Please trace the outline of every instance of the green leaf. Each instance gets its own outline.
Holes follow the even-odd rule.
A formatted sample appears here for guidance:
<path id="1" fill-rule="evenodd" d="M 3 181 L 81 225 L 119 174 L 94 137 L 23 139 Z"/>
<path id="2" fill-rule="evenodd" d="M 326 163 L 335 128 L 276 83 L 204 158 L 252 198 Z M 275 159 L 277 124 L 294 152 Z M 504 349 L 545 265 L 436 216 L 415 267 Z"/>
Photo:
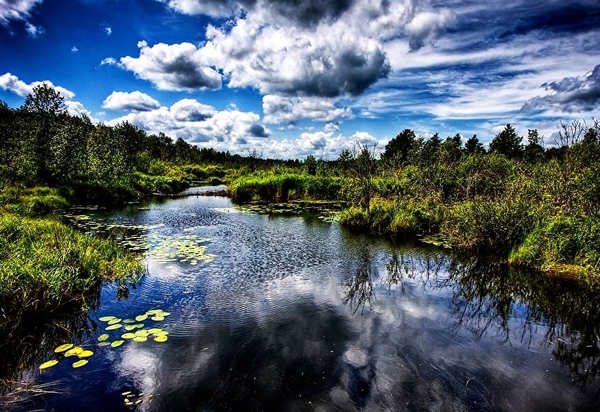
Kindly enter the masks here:
<path id="1" fill-rule="evenodd" d="M 49 368 L 57 364 L 58 364 L 58 360 L 50 360 L 46 362 L 45 362 L 39 366 L 40 371 L 41 370 Z"/>

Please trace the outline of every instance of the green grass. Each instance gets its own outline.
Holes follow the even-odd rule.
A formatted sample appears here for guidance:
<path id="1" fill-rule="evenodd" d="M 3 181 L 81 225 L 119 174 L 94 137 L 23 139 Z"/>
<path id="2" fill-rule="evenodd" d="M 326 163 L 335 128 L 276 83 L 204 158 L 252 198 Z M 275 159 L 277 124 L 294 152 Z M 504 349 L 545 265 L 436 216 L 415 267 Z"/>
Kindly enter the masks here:
<path id="1" fill-rule="evenodd" d="M 142 267 L 138 258 L 125 252 L 112 242 L 89 237 L 53 219 L 24 217 L 9 213 L 5 213 L 0 216 L 0 300 L 6 313 L 51 310 L 72 301 L 84 299 L 85 294 L 102 280 L 109 279 L 122 279 L 141 272 Z"/>

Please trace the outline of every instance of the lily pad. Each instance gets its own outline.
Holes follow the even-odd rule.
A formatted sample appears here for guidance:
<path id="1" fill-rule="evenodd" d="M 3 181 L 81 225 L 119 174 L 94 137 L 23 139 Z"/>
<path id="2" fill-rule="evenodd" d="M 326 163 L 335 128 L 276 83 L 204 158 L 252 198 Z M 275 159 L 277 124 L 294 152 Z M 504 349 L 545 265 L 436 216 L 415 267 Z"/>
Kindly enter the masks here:
<path id="1" fill-rule="evenodd" d="M 49 360 L 49 361 L 42 363 L 39 367 L 40 370 L 46 369 L 56 365 L 57 363 L 58 365 L 58 360 Z"/>
<path id="2" fill-rule="evenodd" d="M 113 319 L 109 321 L 108 322 L 109 325 L 111 325 L 115 324 L 120 323 L 122 319 L 116 318 Z"/>
<path id="3" fill-rule="evenodd" d="M 150 318 L 150 319 L 154 321 L 163 321 L 164 319 L 164 317 L 163 316 L 159 316 L 157 315 Z"/>
<path id="4" fill-rule="evenodd" d="M 131 324 L 132 324 L 136 322 L 134 319 L 126 319 L 122 321 L 124 322 L 122 323 Z"/>
<path id="5" fill-rule="evenodd" d="M 65 352 L 64 355 L 66 357 L 79 355 L 82 351 L 83 353 L 83 348 L 79 347 L 73 347 L 73 348 Z"/>
<path id="6" fill-rule="evenodd" d="M 77 361 L 73 363 L 72 367 L 74 368 L 78 368 L 83 366 L 87 364 L 88 362 L 88 360 L 84 359 Z"/>
<path id="7" fill-rule="evenodd" d="M 136 334 L 129 332 L 128 332 L 121 335 L 121 338 L 126 339 L 133 339 L 136 335 Z"/>
<path id="8" fill-rule="evenodd" d="M 127 325 L 123 328 L 125 328 L 125 330 L 130 331 L 135 329 L 138 327 L 135 325 Z"/>
<path id="9" fill-rule="evenodd" d="M 135 320 L 139 322 L 141 322 L 147 319 L 148 317 L 148 315 L 144 314 L 143 315 L 139 315 L 135 317 Z"/>
<path id="10" fill-rule="evenodd" d="M 85 358 L 90 357 L 94 355 L 94 352 L 90 350 L 84 350 L 76 356 L 80 357 L 78 358 Z"/>
<path id="11" fill-rule="evenodd" d="M 104 342 L 102 342 L 98 343 L 99 348 L 100 347 L 103 347 L 111 345 L 111 343 L 106 341 Z"/>
<path id="12" fill-rule="evenodd" d="M 143 336 L 137 336 L 133 338 L 133 341 L 138 342 L 143 342 L 147 341 L 147 337 Z"/>
<path id="13" fill-rule="evenodd" d="M 98 340 L 99 342 L 103 342 L 106 341 L 109 337 L 109 335 L 107 334 L 103 334 L 99 336 L 98 335 Z"/>
<path id="14" fill-rule="evenodd" d="M 122 327 L 122 324 L 117 323 L 119 324 L 115 324 L 109 325 L 109 326 L 104 329 L 106 330 L 114 330 L 118 329 Z"/>
<path id="15" fill-rule="evenodd" d="M 147 337 L 149 335 L 149 331 L 147 330 L 138 330 L 140 331 L 136 331 L 135 334 L 137 336 Z"/>
<path id="16" fill-rule="evenodd" d="M 116 317 L 114 316 L 105 316 L 100 318 L 99 319 L 99 320 L 104 322 L 108 322 L 114 319 L 116 319 Z"/>
<path id="17" fill-rule="evenodd" d="M 60 353 L 70 349 L 73 348 L 74 345 L 71 343 L 66 343 L 68 344 L 63 344 L 57 347 L 54 351 L 56 353 Z"/>
<path id="18" fill-rule="evenodd" d="M 111 347 L 115 348 L 121 346 L 124 342 L 124 340 L 117 340 L 111 343 Z"/>
<path id="19" fill-rule="evenodd" d="M 166 342 L 168 340 L 168 336 L 166 335 L 159 335 L 154 338 L 154 341 L 160 343 Z"/>

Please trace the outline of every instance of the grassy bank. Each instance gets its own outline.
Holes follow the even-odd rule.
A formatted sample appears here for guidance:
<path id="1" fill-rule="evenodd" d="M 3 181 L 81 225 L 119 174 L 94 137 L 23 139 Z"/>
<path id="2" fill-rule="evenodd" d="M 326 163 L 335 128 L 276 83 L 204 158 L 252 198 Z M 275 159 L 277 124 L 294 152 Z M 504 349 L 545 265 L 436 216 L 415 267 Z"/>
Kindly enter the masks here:
<path id="1" fill-rule="evenodd" d="M 44 214 L 53 208 L 66 206 L 67 202 L 53 189 L 44 188 L 24 189 L 9 188 L 3 190 L 0 196 L 0 302 L 2 302 L 2 317 L 0 324 L 25 314 L 50 312 L 72 302 L 85 302 L 86 294 L 93 290 L 100 281 L 108 279 L 123 279 L 141 272 L 143 268 L 139 258 L 122 250 L 112 241 L 91 238 L 86 235 L 66 226 L 54 218 Z"/>

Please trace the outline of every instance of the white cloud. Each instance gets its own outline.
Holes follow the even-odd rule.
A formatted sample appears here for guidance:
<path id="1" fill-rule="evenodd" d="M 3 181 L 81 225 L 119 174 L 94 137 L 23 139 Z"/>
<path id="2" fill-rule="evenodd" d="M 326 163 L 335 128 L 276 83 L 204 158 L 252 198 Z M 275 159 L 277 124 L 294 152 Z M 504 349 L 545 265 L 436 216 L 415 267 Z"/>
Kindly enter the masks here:
<path id="1" fill-rule="evenodd" d="M 72 46 L 71 51 L 71 52 L 75 53 L 79 51 L 79 50 L 76 46 Z"/>
<path id="2" fill-rule="evenodd" d="M 406 25 L 405 30 L 409 38 L 409 43 L 412 50 L 419 49 L 425 45 L 425 43 L 434 39 L 437 34 L 454 23 L 456 16 L 453 12 L 447 9 L 442 9 L 434 12 L 432 11 L 428 11 L 419 13 Z"/>
<path id="3" fill-rule="evenodd" d="M 36 38 L 40 35 L 44 33 L 44 29 L 40 26 L 36 26 L 26 21 L 25 25 L 25 29 L 29 35 L 31 37 L 35 39 Z"/>
<path id="4" fill-rule="evenodd" d="M 203 62 L 201 56 L 197 53 L 198 49 L 192 43 L 185 43 L 170 45 L 159 43 L 151 47 L 144 41 L 139 41 L 138 46 L 141 52 L 138 58 L 127 56 L 120 59 L 121 67 L 133 72 L 139 78 L 150 81 L 155 87 L 161 90 L 181 91 L 203 89 L 210 89 L 215 90 L 221 87 L 221 75 L 211 67 Z"/>
<path id="5" fill-rule="evenodd" d="M 109 26 L 105 26 L 107 27 L 104 27 L 105 32 L 107 36 L 110 36 L 112 33 L 113 32 L 111 27 Z"/>
<path id="6" fill-rule="evenodd" d="M 19 96 L 24 97 L 28 95 L 26 94 L 32 93 L 34 87 L 45 83 L 59 92 L 67 100 L 71 100 L 75 95 L 74 93 L 60 86 L 56 86 L 50 81 L 36 81 L 29 84 L 25 83 L 16 76 L 8 72 L 0 76 L 0 88 L 11 92 Z"/>
<path id="7" fill-rule="evenodd" d="M 303 119 L 308 119 L 325 122 L 330 122 L 352 118 L 353 116 L 352 111 L 347 108 L 340 108 L 335 106 L 336 100 L 334 99 L 311 97 L 287 97 L 275 95 L 265 95 L 262 100 L 264 119 L 266 123 L 275 124 L 293 124 Z"/>
<path id="8" fill-rule="evenodd" d="M 130 92 L 121 92 L 113 91 L 104 101 L 102 105 L 103 108 L 114 110 L 133 111 L 148 111 L 156 109 L 160 107 L 160 103 L 148 95 L 138 91 Z"/>
<path id="9" fill-rule="evenodd" d="M 100 64 L 103 65 L 107 65 L 114 66 L 118 65 L 118 63 L 116 59 L 112 57 L 108 57 L 104 59 L 103 59 Z"/>
<path id="10" fill-rule="evenodd" d="M 30 13 L 37 4 L 41 4 L 44 0 L 20 0 L 16 1 L 12 0 L 0 0 L 0 24 L 7 26 L 11 20 L 27 20 L 31 15 Z"/>

